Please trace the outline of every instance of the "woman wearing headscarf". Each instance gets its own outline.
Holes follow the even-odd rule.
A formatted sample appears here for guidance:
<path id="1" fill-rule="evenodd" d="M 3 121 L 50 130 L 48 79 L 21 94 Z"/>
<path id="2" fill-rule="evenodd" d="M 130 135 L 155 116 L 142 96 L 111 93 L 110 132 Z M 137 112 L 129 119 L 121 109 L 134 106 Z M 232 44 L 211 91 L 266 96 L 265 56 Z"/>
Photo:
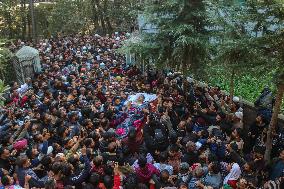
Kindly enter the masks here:
<path id="1" fill-rule="evenodd" d="M 224 185 L 226 184 L 230 185 L 233 189 L 236 189 L 237 187 L 237 180 L 240 178 L 241 172 L 240 166 L 236 163 L 231 163 L 233 164 L 228 164 L 227 168 L 229 172 L 229 173 L 225 178 L 223 183 Z"/>

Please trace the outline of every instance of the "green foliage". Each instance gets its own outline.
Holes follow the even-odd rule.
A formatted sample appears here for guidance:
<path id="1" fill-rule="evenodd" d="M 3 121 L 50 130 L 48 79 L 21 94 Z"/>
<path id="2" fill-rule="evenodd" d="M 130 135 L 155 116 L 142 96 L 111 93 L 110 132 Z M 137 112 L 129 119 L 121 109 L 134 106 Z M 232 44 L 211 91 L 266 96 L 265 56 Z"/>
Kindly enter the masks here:
<path id="1" fill-rule="evenodd" d="M 245 99 L 254 102 L 264 87 L 265 86 L 269 86 L 275 92 L 276 88 L 275 81 L 280 82 L 283 80 L 284 55 L 283 42 L 283 32 L 284 14 L 278 1 L 265 1 L 249 0 L 239 7 L 234 4 L 228 7 L 228 1 L 226 1 L 226 6 L 221 9 L 226 10 L 225 17 L 221 16 L 217 16 L 217 23 L 223 23 L 224 19 L 230 20 L 227 25 L 219 28 L 226 29 L 224 33 L 220 35 L 222 40 L 220 44 L 221 49 L 217 49 L 218 55 L 216 60 L 221 61 L 218 62 L 208 70 L 210 76 L 209 81 L 210 84 L 219 86 L 228 92 L 230 87 L 228 68 L 237 71 L 238 75 L 235 79 L 235 95 L 240 96 Z M 217 5 L 221 5 L 222 1 L 218 1 Z M 284 106 L 282 104 L 282 111 L 284 110 Z"/>
<path id="2" fill-rule="evenodd" d="M 50 33 L 50 24 L 49 22 L 50 14 L 53 10 L 54 6 L 54 4 L 40 4 L 37 6 L 35 6 L 34 11 L 35 9 L 36 25 L 36 30 L 38 35 L 44 36 L 48 36 Z"/>
<path id="3" fill-rule="evenodd" d="M 11 59 L 12 54 L 8 48 L 6 48 L 6 45 L 8 41 L 4 39 L 0 39 L 0 78 L 5 79 L 5 75 L 8 69 L 8 67 L 12 67 L 11 66 L 9 63 L 10 57 Z"/>
<path id="4" fill-rule="evenodd" d="M 274 73 L 275 75 L 274 71 L 271 71 L 264 74 L 263 73 L 261 78 L 255 75 L 244 73 L 235 78 L 235 96 L 238 96 L 253 103 L 258 97 L 265 86 L 269 86 L 274 92 L 276 90 L 273 81 Z M 213 86 L 219 86 L 222 90 L 229 91 L 230 89 L 230 82 L 228 76 L 228 71 L 222 67 L 213 67 L 215 68 L 210 70 L 210 76 L 208 79 L 208 83 Z M 283 114 L 284 112 L 284 104 L 282 104 L 281 110 Z"/>
<path id="5" fill-rule="evenodd" d="M 154 26 L 158 28 L 157 32 L 151 33 L 145 33 L 141 35 L 141 41 L 137 43 L 128 42 L 127 46 L 129 51 L 136 53 L 145 60 L 150 59 L 159 67 L 168 67 L 176 69 L 182 68 L 185 72 L 187 69 L 198 78 L 204 76 L 203 69 L 208 58 L 208 51 L 209 43 L 208 45 L 209 32 L 204 28 L 207 26 L 206 13 L 203 1 L 166 0 L 155 1 L 147 0 L 144 5 L 143 15 L 146 19 L 146 23 Z"/>
<path id="6" fill-rule="evenodd" d="M 66 34 L 74 33 L 85 30 L 88 24 L 87 15 L 89 15 L 89 8 L 90 6 L 88 1 L 78 0 L 75 1 L 71 0 L 58 0 L 53 8 L 48 19 L 49 23 L 50 31 L 55 32 L 59 32 L 68 33 Z"/>
<path id="7" fill-rule="evenodd" d="M 24 14 L 21 10 L 20 6 L 17 6 L 19 2 L 18 0 L 2 0 L 0 6 L 0 35 L 3 36 L 11 38 L 19 37 L 21 32 L 21 17 L 25 15 Z"/>
<path id="8" fill-rule="evenodd" d="M 246 13 L 247 17 L 245 19 L 255 24 L 254 30 L 261 34 L 255 37 L 254 40 L 261 55 L 263 57 L 268 61 L 262 66 L 268 69 L 276 70 L 274 80 L 277 84 L 282 83 L 284 84 L 284 32 L 283 28 L 284 20 L 284 15 L 283 2 L 279 0 L 262 1 L 252 0 L 247 1 Z"/>
<path id="9" fill-rule="evenodd" d="M 4 81 L 0 79 L 0 106 L 4 105 L 4 100 L 5 102 L 4 94 L 11 88 L 9 86 L 5 85 Z"/>
<path id="10" fill-rule="evenodd" d="M 114 0 L 105 0 L 101 1 L 97 0 L 58 0 L 54 6 L 48 19 L 50 24 L 49 29 L 51 33 L 63 32 L 69 34 L 81 32 L 87 32 L 96 31 L 103 34 L 108 33 L 115 31 L 128 31 L 135 25 L 135 21 L 137 17 L 137 11 L 131 11 L 139 6 L 138 0 L 120 0 L 122 1 Z"/>
<path id="11" fill-rule="evenodd" d="M 238 4 L 234 1 L 222 0 L 214 1 L 216 0 L 211 0 L 207 2 L 207 8 L 209 16 L 208 16 L 210 21 L 214 27 L 211 28 L 213 35 L 212 35 L 214 40 L 213 45 L 215 47 L 211 53 L 214 54 L 212 60 L 211 66 L 218 66 L 222 65 L 228 69 L 236 74 L 240 74 L 244 71 L 251 71 L 253 68 L 258 67 L 264 62 L 255 47 L 254 39 L 251 36 L 251 32 L 246 29 L 246 23 L 243 18 L 244 8 Z"/>
<path id="12" fill-rule="evenodd" d="M 11 39 L 15 39 L 20 38 L 24 39 L 31 35 L 29 27 L 30 17 L 29 0 L 2 0 L 0 6 L 0 33 L 1 35 Z M 47 20 L 50 14 L 52 8 L 54 4 L 50 3 L 41 3 L 34 6 L 35 19 L 36 23 L 36 28 L 38 35 L 46 35 L 48 28 L 48 24 Z"/>
<path id="13" fill-rule="evenodd" d="M 101 2 L 103 10 L 104 19 L 108 25 L 108 21 L 111 25 L 111 28 L 109 28 L 110 30 L 121 31 L 126 31 L 124 30 L 130 31 L 131 27 L 132 27 L 137 24 L 136 23 L 137 15 L 137 9 L 138 11 L 140 5 L 139 0 L 112 0 L 114 1 L 109 0 L 105 0 Z M 98 15 L 99 11 L 98 10 L 95 12 L 99 18 L 100 15 Z M 99 1 L 97 5 L 100 3 Z"/>
<path id="14" fill-rule="evenodd" d="M 158 54 L 160 49 L 158 45 L 155 44 L 157 43 L 149 43 L 144 41 L 148 40 L 147 41 L 149 40 L 149 35 L 146 34 L 137 36 L 134 35 L 129 39 L 123 42 L 123 44 L 122 48 L 118 49 L 118 52 L 124 54 L 129 53 L 134 54 L 132 53 L 137 53 L 137 58 L 138 58 L 140 62 L 144 60 L 148 60 L 152 58 L 152 54 Z"/>
<path id="15" fill-rule="evenodd" d="M 81 32 L 86 33 L 97 32 L 103 34 L 115 31 L 128 31 L 135 26 L 136 19 L 140 4 L 138 0 L 62 0 L 53 0 L 55 1 L 36 3 L 34 5 L 34 11 L 37 36 L 48 36 L 51 34 L 56 34 L 59 32 L 63 32 L 69 34 L 77 33 Z M 28 0 L 2 0 L 0 6 L 0 35 L 10 38 L 26 38 L 31 37 L 31 28 L 29 2 Z"/>

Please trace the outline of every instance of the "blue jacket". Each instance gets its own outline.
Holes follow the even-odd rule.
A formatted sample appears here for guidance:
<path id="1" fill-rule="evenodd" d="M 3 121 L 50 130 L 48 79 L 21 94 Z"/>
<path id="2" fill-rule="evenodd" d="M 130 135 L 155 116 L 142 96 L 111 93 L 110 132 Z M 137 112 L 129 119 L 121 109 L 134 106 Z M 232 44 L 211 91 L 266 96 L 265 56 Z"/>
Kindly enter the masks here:
<path id="1" fill-rule="evenodd" d="M 29 182 L 30 188 L 34 187 L 39 188 L 43 188 L 45 186 L 45 182 L 49 179 L 48 178 L 47 176 L 43 178 L 40 179 L 36 174 L 31 168 L 18 168 L 17 172 L 15 173 L 17 173 L 20 186 L 24 187 L 25 181 L 25 176 L 30 174 L 31 178 Z"/>
<path id="2" fill-rule="evenodd" d="M 48 141 L 44 141 L 41 145 L 41 150 L 39 151 L 43 154 L 47 154 L 48 148 Z M 40 164 L 40 160 L 38 155 L 37 157 L 31 160 L 31 163 L 32 167 L 35 167 L 39 165 Z"/>
<path id="3" fill-rule="evenodd" d="M 64 185 L 76 185 L 80 184 L 85 181 L 88 176 L 89 176 L 91 168 L 91 165 L 89 160 L 87 156 L 83 156 L 84 162 L 85 167 L 84 168 L 78 175 L 73 175 L 69 177 L 64 181 Z"/>
<path id="4" fill-rule="evenodd" d="M 198 189 L 197 185 L 196 187 L 196 182 L 200 180 L 199 179 L 195 177 L 192 177 L 188 184 L 188 188 L 191 189 Z"/>

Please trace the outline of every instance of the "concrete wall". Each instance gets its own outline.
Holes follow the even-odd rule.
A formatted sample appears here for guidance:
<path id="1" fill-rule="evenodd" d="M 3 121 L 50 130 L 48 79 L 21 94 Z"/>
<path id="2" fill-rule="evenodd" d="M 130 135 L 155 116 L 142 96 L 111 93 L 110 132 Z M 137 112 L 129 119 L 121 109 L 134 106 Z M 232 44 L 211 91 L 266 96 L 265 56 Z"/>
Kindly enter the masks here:
<path id="1" fill-rule="evenodd" d="M 244 111 L 243 117 L 244 123 L 244 127 L 247 128 L 254 122 L 257 114 L 257 112 L 256 108 L 255 108 L 253 103 L 243 100 L 242 99 L 243 105 L 243 113 Z M 284 116 L 283 114 L 279 114 L 278 119 L 278 125 L 284 127 Z"/>

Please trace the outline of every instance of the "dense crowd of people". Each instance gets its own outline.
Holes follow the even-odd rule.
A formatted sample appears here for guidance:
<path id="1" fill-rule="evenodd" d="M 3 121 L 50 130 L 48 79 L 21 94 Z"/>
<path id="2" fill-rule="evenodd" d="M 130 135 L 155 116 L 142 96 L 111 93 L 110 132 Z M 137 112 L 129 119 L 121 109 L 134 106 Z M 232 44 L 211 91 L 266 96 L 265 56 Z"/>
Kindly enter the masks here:
<path id="1" fill-rule="evenodd" d="M 99 189 L 211 189 L 284 188 L 284 137 L 282 129 L 278 128 L 273 144 L 273 161 L 267 163 L 264 158 L 266 136 L 270 115 L 261 110 L 252 125 L 243 125 L 243 111 L 239 97 L 231 99 L 217 87 L 211 87 L 172 71 L 159 71 L 149 68 L 143 73 L 134 65 L 127 65 L 123 56 L 116 52 L 126 38 L 125 33 L 103 36 L 95 35 L 75 35 L 42 40 L 35 44 L 20 41 L 13 47 L 17 49 L 24 45 L 29 45 L 39 49 L 42 68 L 42 72 L 37 74 L 32 79 L 27 78 L 25 84 L 21 85 L 12 81 L 9 96 L 1 109 L 0 124 L 0 175 L 1 179 L 0 188 L 10 189 L 27 188 L 66 189 L 70 188 Z"/>

